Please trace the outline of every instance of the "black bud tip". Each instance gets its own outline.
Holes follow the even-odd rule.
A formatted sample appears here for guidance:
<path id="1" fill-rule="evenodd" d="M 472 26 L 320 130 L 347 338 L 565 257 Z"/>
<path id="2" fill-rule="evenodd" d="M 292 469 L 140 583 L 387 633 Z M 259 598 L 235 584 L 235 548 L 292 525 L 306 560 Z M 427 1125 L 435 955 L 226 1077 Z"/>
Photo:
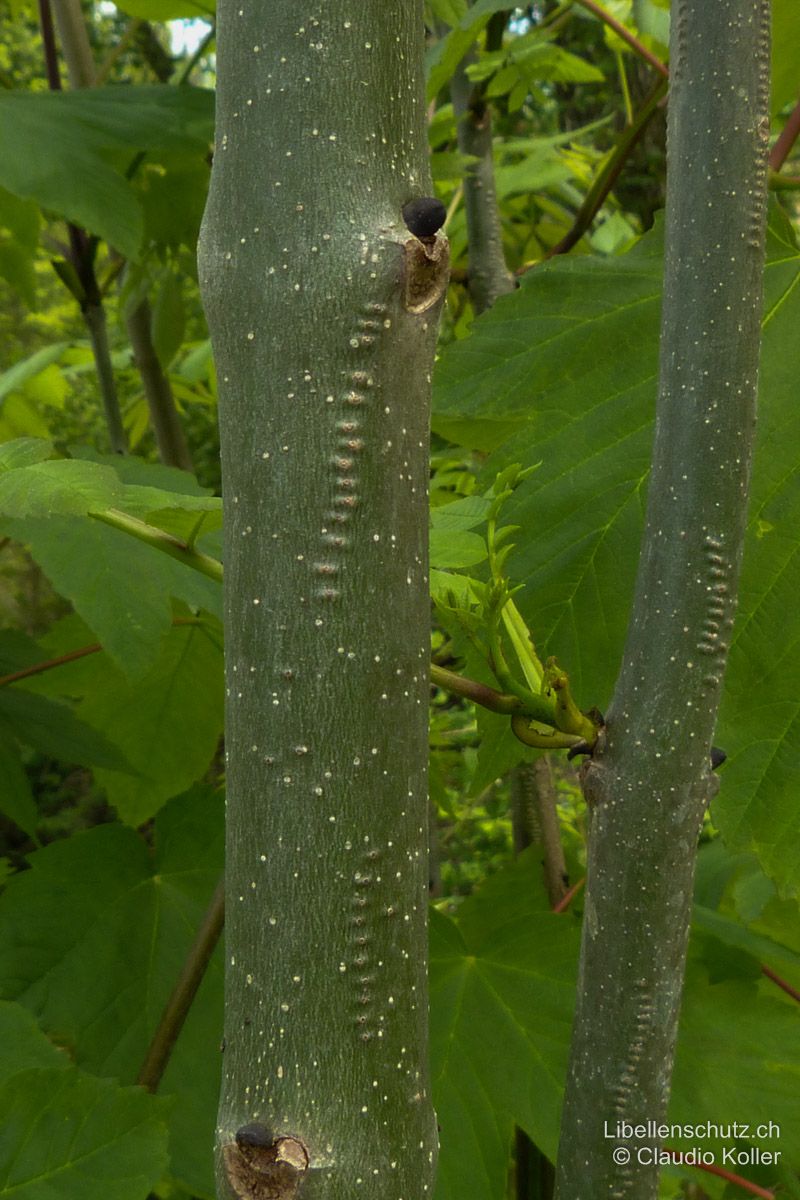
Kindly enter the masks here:
<path id="1" fill-rule="evenodd" d="M 402 215 L 407 228 L 418 238 L 431 238 L 443 225 L 447 215 L 445 205 L 439 200 L 432 197 L 424 197 L 408 201 L 402 208 Z"/>
<path id="2" fill-rule="evenodd" d="M 236 1142 L 240 1147 L 257 1148 L 268 1147 L 272 1145 L 274 1137 L 266 1127 L 258 1123 L 253 1122 L 239 1128 L 236 1133 Z"/>
<path id="3" fill-rule="evenodd" d="M 716 770 L 727 760 L 727 755 L 725 751 L 718 747 L 712 745 L 710 754 L 712 770 Z"/>

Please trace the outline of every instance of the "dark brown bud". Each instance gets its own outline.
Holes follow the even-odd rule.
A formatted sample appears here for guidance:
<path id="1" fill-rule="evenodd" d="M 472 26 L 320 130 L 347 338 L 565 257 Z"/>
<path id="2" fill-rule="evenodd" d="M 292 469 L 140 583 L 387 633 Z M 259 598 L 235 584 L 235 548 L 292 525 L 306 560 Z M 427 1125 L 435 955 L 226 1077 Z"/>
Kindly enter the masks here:
<path id="1" fill-rule="evenodd" d="M 422 197 L 407 202 L 402 209 L 403 219 L 408 229 L 419 239 L 432 238 L 444 223 L 447 213 L 445 206 L 440 200 L 432 197 Z"/>
<path id="2" fill-rule="evenodd" d="M 727 755 L 724 750 L 713 745 L 710 752 L 711 764 L 712 770 L 716 770 L 727 760 Z"/>
<path id="3" fill-rule="evenodd" d="M 272 1146 L 275 1137 L 263 1124 L 252 1122 L 239 1128 L 236 1132 L 236 1141 L 239 1146 L 252 1149 Z"/>

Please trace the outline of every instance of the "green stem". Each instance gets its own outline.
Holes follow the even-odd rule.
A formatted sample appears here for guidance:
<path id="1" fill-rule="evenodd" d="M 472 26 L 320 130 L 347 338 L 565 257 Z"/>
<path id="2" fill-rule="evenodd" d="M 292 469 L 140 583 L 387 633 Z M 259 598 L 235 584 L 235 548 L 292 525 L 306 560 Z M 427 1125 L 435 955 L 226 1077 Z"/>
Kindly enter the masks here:
<path id="1" fill-rule="evenodd" d="M 559 4 L 538 23 L 537 29 L 541 31 L 546 29 L 551 32 L 555 29 L 560 27 L 572 18 L 573 14 L 573 0 L 564 0 L 564 2 Z"/>
<path id="2" fill-rule="evenodd" d="M 535 721 L 552 728 L 555 724 L 555 704 L 545 696 L 537 696 L 525 689 L 522 696 L 516 683 L 516 691 L 498 691 L 474 679 L 468 679 L 431 662 L 431 684 L 469 700 L 492 713 L 516 714 L 526 721 Z M 565 742 L 558 744 L 566 746 L 575 745 L 583 737 L 567 736 Z M 593 725 L 593 740 L 596 733 Z M 547 745 L 556 745 L 552 740 Z M 541 737 L 549 737 L 548 733 Z M 530 746 L 536 743 L 528 742 Z"/>
<path id="3" fill-rule="evenodd" d="M 431 683 L 447 691 L 469 700 L 490 711 L 505 714 L 511 714 L 522 709 L 522 702 L 518 696 L 499 692 L 489 686 L 459 675 L 435 664 L 431 664 L 430 671 Z"/>
<path id="4" fill-rule="evenodd" d="M 490 667 L 499 684 L 508 691 L 519 696 L 519 685 L 513 676 L 506 661 L 502 645 L 500 628 L 501 618 L 498 604 L 492 602 L 487 611 L 487 633 L 489 645 Z"/>
<path id="5" fill-rule="evenodd" d="M 463 191 L 467 226 L 469 265 L 469 291 L 476 314 L 490 308 L 497 297 L 514 289 L 515 282 L 506 264 L 503 250 L 501 225 L 495 185 L 491 108 L 484 96 L 482 87 L 472 83 L 467 74 L 467 66 L 476 59 L 473 47 L 457 66 L 450 83 L 450 89 L 456 121 L 459 152 L 471 159 L 464 170 Z M 502 41 L 505 13 L 496 14 L 487 36 Z"/>
<path id="6" fill-rule="evenodd" d="M 128 447 L 120 410 L 109 346 L 105 313 L 94 265 L 97 242 L 79 227 L 69 222 L 70 262 L 80 283 L 80 308 L 90 338 L 112 452 L 126 455 Z M 56 7 L 60 38 L 72 88 L 94 85 L 94 63 L 79 0 L 63 0 Z M 50 91 L 61 90 L 61 84 L 49 0 L 38 0 L 47 74 Z"/>
<path id="7" fill-rule="evenodd" d="M 224 878 L 217 886 L 185 960 L 178 979 L 166 1004 L 136 1080 L 137 1084 L 156 1093 L 172 1052 L 219 939 L 224 924 Z"/>
<path id="8" fill-rule="evenodd" d="M 151 325 L 152 312 L 149 302 L 146 297 L 130 311 L 126 319 L 126 324 L 136 366 L 140 374 L 161 461 L 166 465 L 174 466 L 189 472 L 193 472 L 193 464 L 177 411 L 170 382 L 161 365 L 152 340 Z"/>
<path id="9" fill-rule="evenodd" d="M 545 730 L 534 726 L 529 716 L 521 713 L 513 714 L 511 720 L 512 729 L 516 737 L 526 745 L 544 750 L 561 749 L 568 749 L 579 743 L 584 739 L 555 729 L 549 729 Z"/>
<path id="10" fill-rule="evenodd" d="M 556 787 L 552 771 L 552 762 L 547 756 L 540 756 L 534 761 L 520 764 L 513 773 L 511 788 L 516 825 L 515 832 L 515 851 L 520 852 L 533 842 L 540 844 L 542 849 L 542 864 L 549 905 L 551 909 L 561 902 L 567 890 L 568 873 L 561 837 Z"/>
<path id="11" fill-rule="evenodd" d="M 201 552 L 167 532 L 116 509 L 107 509 L 88 514 L 93 518 L 127 533 L 141 541 L 169 555 L 179 561 L 218 582 L 222 582 L 223 568 L 219 561 Z"/>
<path id="12" fill-rule="evenodd" d="M 779 191 L 795 191 L 800 190 L 800 176 L 785 176 L 771 170 L 769 178 L 769 184 L 770 190 Z"/>
<path id="13" fill-rule="evenodd" d="M 666 1117 L 686 958 L 698 832 L 717 781 L 710 774 L 710 751 L 734 617 L 747 516 L 761 325 L 769 110 L 769 0 L 676 0 L 672 6 L 667 198 L 659 389 L 645 527 L 626 645 L 605 731 L 582 777 L 590 812 L 587 888 L 574 1025 L 561 1128 L 557 1200 L 618 1196 L 652 1200 L 659 1195 L 658 1161 L 647 1155 L 621 1162 L 605 1133 L 604 1120 L 636 1122 L 644 1112 L 656 1125 Z"/>
<path id="14" fill-rule="evenodd" d="M 615 57 L 625 109 L 627 126 L 633 124 L 635 117 L 626 71 L 624 58 L 621 52 L 617 51 Z"/>
<path id="15" fill-rule="evenodd" d="M 618 178 L 633 149 L 644 133 L 647 126 L 667 90 L 667 82 L 661 78 L 655 85 L 631 124 L 625 128 L 613 150 L 606 160 L 600 172 L 591 185 L 577 214 L 572 227 L 561 241 L 548 251 L 546 258 L 565 253 L 573 247 L 587 231 Z"/>
<path id="16" fill-rule="evenodd" d="M 85 285 L 88 275 L 91 291 L 99 297 L 96 303 L 88 302 L 83 306 L 83 314 L 92 347 L 100 392 L 103 404 L 112 453 L 128 454 L 128 445 L 119 404 L 109 344 L 105 311 L 99 296 L 93 264 L 88 260 L 88 251 L 77 271 Z"/>
<path id="17" fill-rule="evenodd" d="M 597 740 L 598 730 L 594 722 L 583 714 L 577 706 L 572 696 L 568 678 L 565 672 L 559 669 L 553 660 L 549 660 L 545 677 L 545 686 L 556 694 L 555 713 L 555 724 L 563 732 L 572 734 L 585 741 L 589 746 L 593 746 Z"/>
<path id="18" fill-rule="evenodd" d="M 84 88 L 94 86 L 96 82 L 96 70 L 82 10 L 80 0 L 55 0 L 54 11 L 63 57 L 66 64 L 71 88 Z"/>
<path id="19" fill-rule="evenodd" d="M 48 0 L 38 0 L 39 18 L 46 72 L 49 88 L 54 91 L 61 89 L 61 84 L 56 41 L 51 8 Z"/>

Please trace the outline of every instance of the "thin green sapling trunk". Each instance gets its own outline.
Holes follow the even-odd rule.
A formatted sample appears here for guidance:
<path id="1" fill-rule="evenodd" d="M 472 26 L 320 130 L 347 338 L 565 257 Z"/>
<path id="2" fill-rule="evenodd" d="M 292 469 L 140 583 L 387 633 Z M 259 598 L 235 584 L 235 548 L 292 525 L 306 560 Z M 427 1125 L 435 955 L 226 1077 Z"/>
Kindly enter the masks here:
<path id="1" fill-rule="evenodd" d="M 140 374 L 161 462 L 192 472 L 193 465 L 175 404 L 169 380 L 158 360 L 152 338 L 150 304 L 145 297 L 126 315 L 126 323 L 136 366 Z M 79 231 L 71 238 L 76 266 L 88 274 L 85 299 L 82 309 L 91 341 L 113 449 L 121 454 L 127 450 L 127 444 L 117 397 L 115 379 L 109 347 L 105 309 L 95 276 L 91 257 L 85 261 L 88 248 Z M 54 15 L 71 88 L 95 87 L 99 83 L 86 24 L 79 0 L 55 0 Z M 173 69 L 168 59 L 169 70 L 160 82 L 165 82 Z"/>
<path id="2" fill-rule="evenodd" d="M 468 238 L 468 263 L 469 291 L 477 315 L 489 308 L 498 296 L 514 289 L 515 282 L 506 264 L 503 248 L 501 223 L 497 199 L 493 153 L 493 131 L 491 107 L 484 95 L 484 88 L 469 79 L 466 68 L 476 58 L 473 49 L 457 66 L 450 84 L 450 89 L 457 126 L 458 145 L 461 154 L 470 157 L 464 172 L 463 188 Z M 487 36 L 487 49 L 498 49 L 501 45 L 507 14 L 499 13 L 491 20 Z"/>
<path id="3" fill-rule="evenodd" d="M 331 0 L 315 15 L 302 14 L 291 0 L 243 8 L 234 0 L 219 6 L 217 131 L 214 167 L 200 250 L 201 283 L 219 375 L 225 521 L 227 722 L 226 997 L 224 1066 L 217 1141 L 219 1196 L 421 1198 L 431 1191 L 437 1138 L 427 1081 L 426 903 L 428 662 L 427 507 L 429 381 L 440 300 L 446 284 L 446 241 L 432 232 L 413 237 L 400 215 L 406 203 L 429 193 L 422 69 L 424 32 L 421 0 Z"/>
<path id="4" fill-rule="evenodd" d="M 646 525 L 629 636 L 604 739 L 586 773 L 585 790 L 593 812 L 577 1006 L 559 1152 L 557 1195 L 561 1200 L 608 1197 L 652 1200 L 658 1189 L 657 1143 L 637 1145 L 613 1137 L 618 1122 L 663 1121 L 666 1112 L 685 960 L 698 830 L 712 790 L 709 755 L 734 613 L 744 530 L 753 438 L 760 329 L 768 118 L 769 0 L 679 0 L 672 9 L 672 65 L 668 136 L 667 236 L 659 400 Z"/>
<path id="5" fill-rule="evenodd" d="M 78 301 L 91 345 L 111 448 L 114 453 L 127 454 L 128 446 L 118 399 L 109 343 L 105 310 L 95 271 L 96 242 L 82 229 L 68 222 L 70 251 L 65 264 L 54 263 L 57 272 Z M 74 0 L 65 0 L 54 5 L 71 87 L 90 86 L 94 79 L 94 63 L 79 3 Z M 56 91 L 62 89 L 50 0 L 39 0 L 39 14 L 48 83 L 51 90 Z"/>

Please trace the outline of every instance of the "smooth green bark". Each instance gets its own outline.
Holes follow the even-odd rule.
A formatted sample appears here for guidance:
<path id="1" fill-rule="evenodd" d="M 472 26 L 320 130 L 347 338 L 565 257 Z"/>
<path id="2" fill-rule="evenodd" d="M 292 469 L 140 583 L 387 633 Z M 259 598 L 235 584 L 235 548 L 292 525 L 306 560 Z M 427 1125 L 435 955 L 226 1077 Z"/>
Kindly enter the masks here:
<path id="1" fill-rule="evenodd" d="M 334 0 L 308 11 L 287 0 L 264 6 L 224 0 L 219 5 L 217 135 L 210 194 L 201 238 L 200 275 L 219 377 L 225 520 L 227 823 L 225 1051 L 217 1146 L 219 1196 L 415 1199 L 431 1193 L 437 1141 L 427 1077 L 426 903 L 428 662 L 427 511 L 429 381 L 443 280 L 442 265 L 430 264 L 446 244 L 423 246 L 402 225 L 401 205 L 429 193 L 422 66 L 424 32 L 421 0 Z"/>
<path id="2" fill-rule="evenodd" d="M 663 1121 L 666 1112 L 684 968 L 697 836 L 711 788 L 709 754 L 733 619 L 745 523 L 754 423 L 760 327 L 768 118 L 769 0 L 679 0 L 672 9 L 671 92 L 669 106 L 667 232 L 660 381 L 652 476 L 632 620 L 605 740 L 586 773 L 585 790 L 592 809 L 588 878 L 575 1024 L 560 1144 L 557 1192 L 558 1200 L 650 1199 L 657 1195 L 658 1171 L 650 1142 L 639 1144 L 613 1136 L 618 1122 Z M 631 1152 L 628 1161 L 613 1161 L 616 1148 Z"/>
<path id="3" fill-rule="evenodd" d="M 477 315 L 491 307 L 497 297 L 515 289 L 515 282 L 506 265 L 502 241 L 502 230 L 496 192 L 493 152 L 492 117 L 491 109 L 480 88 L 469 79 L 465 69 L 475 58 L 473 51 L 458 64 L 450 84 L 450 89 L 456 121 L 459 151 L 470 159 L 465 168 L 463 186 L 468 238 L 469 276 L 469 291 Z M 503 21 L 500 25 L 500 42 L 502 42 Z"/>

